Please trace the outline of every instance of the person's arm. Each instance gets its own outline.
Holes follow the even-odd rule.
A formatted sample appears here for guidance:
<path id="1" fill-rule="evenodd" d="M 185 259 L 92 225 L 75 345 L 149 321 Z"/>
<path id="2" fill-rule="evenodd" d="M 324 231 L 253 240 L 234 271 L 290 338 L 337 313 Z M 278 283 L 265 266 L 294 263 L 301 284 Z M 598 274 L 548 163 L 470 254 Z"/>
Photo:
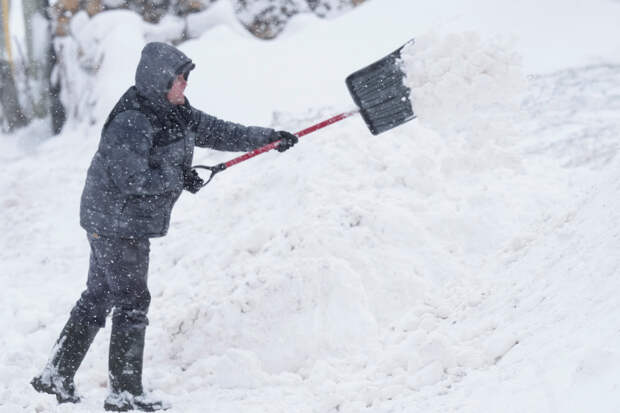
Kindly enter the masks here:
<path id="1" fill-rule="evenodd" d="M 253 126 L 248 127 L 231 122 L 224 121 L 192 107 L 191 114 L 194 126 L 194 130 L 197 134 L 196 141 L 196 146 L 210 148 L 225 151 L 249 151 L 262 146 L 279 139 L 279 135 L 273 129 Z"/>
<path id="2" fill-rule="evenodd" d="M 127 111 L 121 113 L 114 118 L 106 130 L 103 144 L 108 166 L 108 170 L 113 181 L 120 191 L 126 194 L 145 195 L 154 195 L 180 189 L 183 183 L 182 169 L 161 159 L 157 162 L 153 162 L 151 150 L 153 146 L 154 130 L 148 119 L 141 113 L 137 111 Z"/>

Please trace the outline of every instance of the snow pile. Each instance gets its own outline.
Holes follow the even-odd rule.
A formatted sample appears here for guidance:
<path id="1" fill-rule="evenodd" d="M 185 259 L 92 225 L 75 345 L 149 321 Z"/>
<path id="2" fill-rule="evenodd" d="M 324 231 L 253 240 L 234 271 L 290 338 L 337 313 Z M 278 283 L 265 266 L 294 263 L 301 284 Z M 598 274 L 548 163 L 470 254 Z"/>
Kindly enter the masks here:
<path id="1" fill-rule="evenodd" d="M 414 111 L 420 120 L 436 129 L 445 130 L 447 125 L 456 126 L 466 124 L 475 112 L 484 110 L 495 104 L 507 105 L 514 102 L 525 86 L 524 78 L 521 68 L 521 58 L 508 42 L 493 42 L 482 40 L 477 32 L 467 32 L 462 34 L 455 33 L 444 36 L 434 33 L 419 36 L 402 50 L 401 54 L 404 71 L 406 75 L 405 84 L 410 88 Z"/>

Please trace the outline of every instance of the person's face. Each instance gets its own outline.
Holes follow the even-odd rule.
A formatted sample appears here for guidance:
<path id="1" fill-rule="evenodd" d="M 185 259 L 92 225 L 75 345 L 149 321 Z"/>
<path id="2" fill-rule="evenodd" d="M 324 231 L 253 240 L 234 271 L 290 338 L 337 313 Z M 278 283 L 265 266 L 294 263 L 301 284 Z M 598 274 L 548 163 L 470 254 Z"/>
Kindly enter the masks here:
<path id="1" fill-rule="evenodd" d="M 179 74 L 175 79 L 167 95 L 167 98 L 169 102 L 176 105 L 180 105 L 185 103 L 184 91 L 187 85 L 187 82 L 183 74 Z"/>

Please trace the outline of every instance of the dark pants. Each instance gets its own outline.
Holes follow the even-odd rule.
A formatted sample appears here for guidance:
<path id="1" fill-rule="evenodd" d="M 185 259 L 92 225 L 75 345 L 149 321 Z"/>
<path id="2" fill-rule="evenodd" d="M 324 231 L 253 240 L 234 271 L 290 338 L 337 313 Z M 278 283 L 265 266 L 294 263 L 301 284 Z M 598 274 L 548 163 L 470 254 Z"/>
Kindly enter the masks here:
<path id="1" fill-rule="evenodd" d="M 149 239 L 133 239 L 107 238 L 92 234 L 88 234 L 91 251 L 87 287 L 75 305 L 54 349 L 51 364 L 65 382 L 72 383 L 75 374 L 100 328 L 104 327 L 107 316 L 114 307 L 109 357 L 110 381 L 112 391 L 117 392 L 127 391 L 133 394 L 142 394 L 141 380 L 145 330 L 148 323 L 147 314 L 150 302 L 150 295 L 147 285 L 147 277 L 150 247 Z"/>
<path id="2" fill-rule="evenodd" d="M 91 251 L 87 287 L 73 309 L 72 314 L 86 323 L 95 326 L 104 327 L 106 317 L 114 307 L 113 323 L 131 326 L 148 325 L 147 314 L 151 298 L 147 284 L 147 280 L 150 246 L 150 239 L 127 239 L 102 237 L 95 234 L 88 234 Z"/>

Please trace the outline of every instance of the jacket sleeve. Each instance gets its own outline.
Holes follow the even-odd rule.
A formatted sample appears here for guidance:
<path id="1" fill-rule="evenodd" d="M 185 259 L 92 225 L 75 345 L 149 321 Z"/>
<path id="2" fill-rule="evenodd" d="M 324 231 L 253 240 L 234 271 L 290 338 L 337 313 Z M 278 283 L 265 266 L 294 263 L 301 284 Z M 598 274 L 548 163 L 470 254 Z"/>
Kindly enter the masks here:
<path id="1" fill-rule="evenodd" d="M 106 146 L 102 150 L 106 155 L 109 173 L 114 183 L 122 193 L 129 195 L 156 195 L 181 188 L 183 184 L 182 167 L 165 162 L 153 162 L 151 156 L 155 131 L 148 119 L 138 111 L 125 111 L 116 116 L 107 127 L 102 144 Z"/>
<path id="2" fill-rule="evenodd" d="M 221 120 L 213 116 L 207 114 L 197 109 L 192 108 L 192 119 L 196 136 L 196 146 L 210 148 L 225 151 L 249 151 L 267 144 L 277 139 L 274 129 L 252 126 L 249 127 L 234 123 Z"/>

